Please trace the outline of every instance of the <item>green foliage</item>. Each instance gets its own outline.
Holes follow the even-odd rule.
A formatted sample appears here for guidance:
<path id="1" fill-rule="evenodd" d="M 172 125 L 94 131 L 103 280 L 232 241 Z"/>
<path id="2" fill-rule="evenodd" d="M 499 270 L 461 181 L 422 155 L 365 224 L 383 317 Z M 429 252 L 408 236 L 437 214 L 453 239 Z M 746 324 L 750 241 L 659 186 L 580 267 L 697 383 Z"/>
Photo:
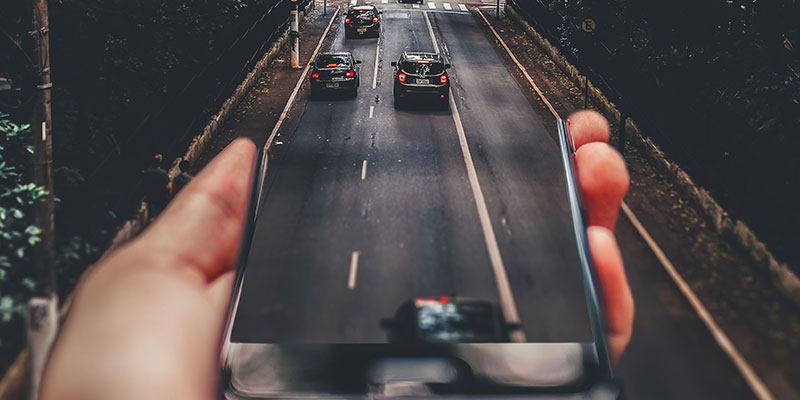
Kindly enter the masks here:
<path id="1" fill-rule="evenodd" d="M 30 144 L 30 130 L 28 125 L 18 125 L 8 120 L 8 115 L 0 113 L 0 326 L 18 319 L 24 310 L 27 298 L 31 295 L 35 286 L 30 274 L 30 262 L 31 249 L 39 240 L 40 229 L 34 225 L 31 209 L 34 204 L 47 193 L 43 189 L 31 183 L 26 173 L 32 151 Z"/>

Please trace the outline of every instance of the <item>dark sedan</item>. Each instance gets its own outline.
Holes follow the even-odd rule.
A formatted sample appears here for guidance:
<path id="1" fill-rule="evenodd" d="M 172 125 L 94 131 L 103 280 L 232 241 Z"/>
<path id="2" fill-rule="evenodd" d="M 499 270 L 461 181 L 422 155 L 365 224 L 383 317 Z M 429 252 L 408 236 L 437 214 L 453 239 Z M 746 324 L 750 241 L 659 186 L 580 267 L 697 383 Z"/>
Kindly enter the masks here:
<path id="1" fill-rule="evenodd" d="M 316 96 L 323 92 L 345 92 L 353 97 L 357 96 L 357 90 L 360 83 L 359 68 L 360 60 L 356 60 L 350 52 L 325 52 L 318 55 L 315 61 L 311 62 L 313 69 L 310 77 L 311 95 Z"/>
<path id="2" fill-rule="evenodd" d="M 351 38 L 357 36 L 379 37 L 380 33 L 380 16 L 381 12 L 373 5 L 363 5 L 359 6 L 353 6 L 349 8 L 345 16 L 344 24 L 345 30 L 345 38 Z"/>
<path id="3" fill-rule="evenodd" d="M 417 52 L 403 52 L 398 61 L 391 64 L 395 68 L 394 89 L 394 107 L 399 108 L 413 99 L 424 100 L 431 100 L 441 108 L 445 109 L 449 108 L 449 97 L 450 83 L 446 69 L 450 68 L 450 64 L 445 63 L 442 57 L 437 53 Z"/>

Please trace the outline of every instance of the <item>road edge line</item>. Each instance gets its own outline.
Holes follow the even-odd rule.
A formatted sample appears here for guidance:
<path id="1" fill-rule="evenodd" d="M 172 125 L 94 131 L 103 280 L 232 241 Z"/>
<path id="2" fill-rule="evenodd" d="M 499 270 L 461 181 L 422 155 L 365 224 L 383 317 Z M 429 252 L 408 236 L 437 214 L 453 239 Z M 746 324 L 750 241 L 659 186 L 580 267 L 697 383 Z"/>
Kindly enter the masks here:
<path id="1" fill-rule="evenodd" d="M 750 365 L 744 358 L 729 338 L 716 323 L 705 307 L 690 287 L 677 271 L 661 249 L 652 238 L 627 204 L 623 200 L 621 207 L 626 216 L 636 229 L 676 285 L 706 326 L 720 347 L 729 357 L 758 398 L 762 400 L 774 400 L 773 396 L 765 384 Z M 556 118 L 560 117 L 530 76 L 502 39 L 488 20 L 479 9 L 475 9 L 523 74 L 534 88 L 538 95 Z"/>
<path id="2" fill-rule="evenodd" d="M 303 84 L 310 68 L 311 67 L 307 63 L 295 87 L 271 133 L 264 146 L 264 150 L 269 150 L 282 124 L 289 112 L 299 91 Z M 334 20 L 338 17 L 339 10 L 338 5 L 332 16 L 315 49 L 310 58 L 310 60 L 315 59 L 330 30 Z"/>

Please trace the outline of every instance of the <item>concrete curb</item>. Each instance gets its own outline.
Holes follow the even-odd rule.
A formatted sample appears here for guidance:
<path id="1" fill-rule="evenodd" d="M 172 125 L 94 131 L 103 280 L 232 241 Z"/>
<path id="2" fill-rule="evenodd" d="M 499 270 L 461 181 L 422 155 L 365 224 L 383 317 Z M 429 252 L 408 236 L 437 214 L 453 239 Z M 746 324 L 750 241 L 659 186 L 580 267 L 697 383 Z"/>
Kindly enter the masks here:
<path id="1" fill-rule="evenodd" d="M 716 201 L 707 190 L 695 184 L 689 175 L 675 163 L 669 160 L 663 151 L 648 137 L 641 131 L 635 122 L 628 117 L 625 128 L 629 142 L 647 157 L 650 163 L 666 176 L 678 187 L 682 194 L 700 208 L 717 233 L 731 240 L 759 267 L 765 271 L 770 278 L 773 285 L 782 296 L 800 308 L 800 278 L 785 264 L 778 261 L 767 248 L 746 225 L 743 221 L 730 218 L 728 214 Z M 586 78 L 545 38 L 541 35 L 518 14 L 513 5 L 509 4 L 506 7 L 506 14 L 529 34 L 542 51 L 550 57 L 559 68 L 577 87 L 582 87 Z M 615 104 L 609 101 L 599 89 L 590 82 L 588 86 L 589 97 L 604 115 L 610 120 L 619 121 L 621 116 Z"/>
<path id="2" fill-rule="evenodd" d="M 193 139 L 183 157 L 176 159 L 173 163 L 168 172 L 171 179 L 180 173 L 178 163 L 184 159 L 193 164 L 203 152 L 213 136 L 217 134 L 232 113 L 255 83 L 257 77 L 261 75 L 277 55 L 281 48 L 287 44 L 289 36 L 287 27 L 279 38 L 275 41 L 270 49 L 254 67 L 230 97 L 223 104 L 218 113 L 213 116 L 201 133 Z M 0 400 L 14 400 L 23 398 L 28 390 L 25 380 L 28 375 L 28 354 L 27 349 L 23 349 L 0 381 Z M 146 210 L 143 206 L 134 218 L 126 221 L 118 228 L 108 247 L 99 260 L 105 258 L 110 252 L 126 243 L 138 235 L 147 225 L 148 219 Z M 69 295 L 60 309 L 60 315 L 62 320 L 66 315 L 73 296 Z M 313 0 L 306 5 L 305 16 L 313 5 Z M 87 272 L 93 267 L 89 266 Z"/>

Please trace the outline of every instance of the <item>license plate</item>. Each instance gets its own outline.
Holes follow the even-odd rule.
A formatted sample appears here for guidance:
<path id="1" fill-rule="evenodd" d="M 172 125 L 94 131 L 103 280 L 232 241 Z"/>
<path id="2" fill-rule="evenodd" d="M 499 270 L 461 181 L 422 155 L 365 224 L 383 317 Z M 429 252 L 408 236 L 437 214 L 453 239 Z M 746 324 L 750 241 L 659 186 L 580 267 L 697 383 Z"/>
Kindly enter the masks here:
<path id="1" fill-rule="evenodd" d="M 364 33 L 368 30 L 365 28 L 359 28 L 358 27 L 357 32 L 362 33 Z"/>
<path id="2" fill-rule="evenodd" d="M 427 79 L 419 79 L 419 78 L 415 80 L 416 85 L 417 84 L 428 84 L 429 82 L 429 80 Z"/>
<path id="3" fill-rule="evenodd" d="M 327 83 L 326 86 L 326 88 L 337 88 L 339 87 L 339 83 Z"/>

